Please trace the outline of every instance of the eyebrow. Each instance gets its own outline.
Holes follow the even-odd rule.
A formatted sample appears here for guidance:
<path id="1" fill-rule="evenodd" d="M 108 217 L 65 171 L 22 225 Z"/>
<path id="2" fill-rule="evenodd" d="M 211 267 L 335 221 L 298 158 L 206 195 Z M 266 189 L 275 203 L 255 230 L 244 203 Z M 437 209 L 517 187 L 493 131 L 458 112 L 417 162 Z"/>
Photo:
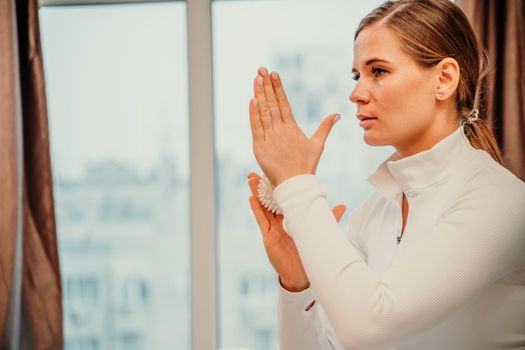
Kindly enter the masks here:
<path id="1" fill-rule="evenodd" d="M 374 63 L 379 62 L 388 63 L 392 63 L 387 60 L 379 58 L 372 58 L 368 60 L 367 60 L 365 64 L 365 66 L 367 66 Z M 352 69 L 352 73 L 358 73 L 357 69 L 353 67 Z"/>

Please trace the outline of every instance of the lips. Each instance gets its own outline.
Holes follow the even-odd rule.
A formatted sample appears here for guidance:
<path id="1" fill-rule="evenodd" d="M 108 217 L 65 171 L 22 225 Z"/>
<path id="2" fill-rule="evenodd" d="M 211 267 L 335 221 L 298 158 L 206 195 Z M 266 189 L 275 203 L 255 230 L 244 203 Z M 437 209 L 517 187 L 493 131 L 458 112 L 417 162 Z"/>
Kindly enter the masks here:
<path id="1" fill-rule="evenodd" d="M 378 118 L 374 117 L 373 117 L 362 114 L 358 114 L 357 117 L 360 120 L 359 125 L 359 126 L 364 127 L 371 123 Z"/>
<path id="2" fill-rule="evenodd" d="M 371 119 L 378 119 L 375 117 L 373 117 L 361 114 L 358 114 L 357 117 L 360 121 Z"/>

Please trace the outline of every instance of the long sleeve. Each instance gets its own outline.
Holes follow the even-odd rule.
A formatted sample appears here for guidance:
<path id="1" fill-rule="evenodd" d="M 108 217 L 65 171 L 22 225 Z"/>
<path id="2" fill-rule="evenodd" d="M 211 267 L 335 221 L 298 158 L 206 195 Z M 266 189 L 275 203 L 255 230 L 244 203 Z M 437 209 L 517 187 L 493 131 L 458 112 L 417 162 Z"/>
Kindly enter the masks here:
<path id="1" fill-rule="evenodd" d="M 333 350 L 340 349 L 332 329 L 328 327 L 327 323 L 319 309 L 319 303 L 316 303 L 311 288 L 296 293 L 287 291 L 281 286 L 279 286 L 278 317 L 278 339 L 281 350 Z"/>
<path id="2" fill-rule="evenodd" d="M 383 345 L 392 344 L 431 327 L 504 275 L 525 266 L 525 192 L 523 183 L 508 181 L 503 185 L 490 175 L 471 178 L 456 196 L 454 202 L 417 248 L 408 252 L 393 266 L 380 276 L 373 272 L 364 260 L 363 255 L 344 235 L 333 216 L 324 193 L 314 175 L 299 175 L 285 181 L 275 189 L 274 196 L 284 213 L 286 229 L 294 240 L 311 283 L 312 292 L 316 295 L 343 345 L 348 349 L 367 349 Z"/>
<path id="3" fill-rule="evenodd" d="M 301 292 L 294 292 L 286 291 L 279 282 L 278 319 L 278 338 L 281 350 L 335 350 L 342 349 L 342 346 L 329 322 L 320 305 L 316 300 L 311 287 Z M 347 236 L 349 240 L 356 248 L 360 256 L 364 259 L 366 255 L 356 234 L 359 230 L 361 222 L 360 213 L 364 207 L 361 206 L 349 214 L 349 226 Z"/>

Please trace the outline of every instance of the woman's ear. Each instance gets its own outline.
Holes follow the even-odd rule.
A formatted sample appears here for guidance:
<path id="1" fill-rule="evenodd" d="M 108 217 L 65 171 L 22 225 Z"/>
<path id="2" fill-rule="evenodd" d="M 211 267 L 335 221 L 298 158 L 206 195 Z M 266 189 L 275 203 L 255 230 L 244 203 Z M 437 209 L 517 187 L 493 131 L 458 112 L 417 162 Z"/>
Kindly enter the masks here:
<path id="1" fill-rule="evenodd" d="M 438 76 L 438 83 L 435 91 L 437 100 L 444 101 L 454 94 L 457 88 L 459 81 L 460 73 L 460 69 L 458 64 L 456 60 L 452 58 L 448 57 L 442 60 L 436 67 L 436 69 Z"/>

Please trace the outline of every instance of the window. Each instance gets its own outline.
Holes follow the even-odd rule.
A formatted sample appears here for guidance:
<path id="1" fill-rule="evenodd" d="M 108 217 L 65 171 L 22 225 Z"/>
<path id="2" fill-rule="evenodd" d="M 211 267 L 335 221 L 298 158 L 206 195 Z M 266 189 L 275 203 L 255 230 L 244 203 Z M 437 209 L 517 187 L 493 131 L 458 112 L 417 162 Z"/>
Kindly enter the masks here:
<path id="1" fill-rule="evenodd" d="M 365 180 L 381 162 L 394 151 L 390 148 L 373 148 L 363 142 L 363 132 L 355 118 L 356 110 L 348 97 L 355 83 L 351 75 L 353 55 L 353 36 L 360 19 L 383 1 L 379 0 L 362 2 L 346 1 L 260 1 L 213 1 L 213 42 L 216 155 L 218 167 L 217 192 L 218 197 L 219 311 L 220 346 L 241 346 L 262 350 L 277 349 L 276 330 L 277 277 L 266 256 L 259 231 L 248 204 L 249 191 L 246 176 L 251 171 L 260 172 L 252 153 L 248 108 L 249 101 L 253 96 L 253 83 L 258 67 L 265 65 L 271 70 L 279 70 L 296 118 L 306 134 L 311 135 L 317 128 L 323 118 L 334 112 L 340 112 L 343 118 L 333 129 L 318 168 L 318 174 L 331 205 L 344 204 L 351 210 L 361 203 L 372 189 Z M 341 224 L 344 228 L 348 222 L 344 219 Z"/>
<path id="2" fill-rule="evenodd" d="M 43 7 L 40 12 L 47 89 L 59 240 L 64 296 L 66 349 L 190 349 L 190 312 L 189 239 L 190 228 L 187 63 L 186 7 L 192 3 L 175 1 L 144 4 Z M 277 277 L 266 257 L 258 229 L 248 204 L 247 172 L 259 170 L 251 152 L 248 109 L 256 69 L 262 65 L 280 72 L 296 118 L 306 133 L 311 135 L 325 116 L 337 111 L 343 116 L 330 135 L 318 169 L 318 175 L 332 205 L 343 203 L 351 210 L 361 203 L 371 190 L 365 179 L 392 150 L 388 148 L 372 148 L 365 144 L 355 116 L 355 107 L 347 98 L 354 85 L 351 74 L 353 35 L 359 20 L 382 1 L 352 2 L 344 0 L 298 2 L 269 0 L 247 1 L 217 1 L 212 2 L 213 67 L 216 171 L 216 197 L 218 268 L 218 348 L 230 346 L 250 347 L 259 350 L 276 349 L 276 313 Z M 208 21 L 198 13 L 193 20 Z M 200 339 L 202 330 L 198 330 L 193 339 Z M 203 62 L 191 62 L 198 69 Z M 51 4 L 61 0 L 42 0 Z"/>
<path id="3" fill-rule="evenodd" d="M 66 300 L 74 302 L 79 300 L 88 304 L 95 304 L 98 300 L 98 282 L 96 278 L 92 277 L 86 277 L 72 276 L 66 280 L 65 297 Z"/>
<path id="4" fill-rule="evenodd" d="M 64 321 L 66 350 L 125 349 L 190 349 L 189 200 L 188 120 L 186 6 L 185 2 L 143 4 L 41 7 L 40 17 L 47 90 L 59 244 L 64 291 Z"/>
<path id="5" fill-rule="evenodd" d="M 123 334 L 121 337 L 121 345 L 120 349 L 125 350 L 139 350 L 144 349 L 142 339 L 140 335 L 131 333 L 132 334 Z"/>
<path id="6" fill-rule="evenodd" d="M 122 291 L 122 297 L 121 299 L 124 305 L 129 309 L 140 308 L 148 306 L 149 300 L 149 283 L 142 279 L 128 279 L 121 285 Z"/>

